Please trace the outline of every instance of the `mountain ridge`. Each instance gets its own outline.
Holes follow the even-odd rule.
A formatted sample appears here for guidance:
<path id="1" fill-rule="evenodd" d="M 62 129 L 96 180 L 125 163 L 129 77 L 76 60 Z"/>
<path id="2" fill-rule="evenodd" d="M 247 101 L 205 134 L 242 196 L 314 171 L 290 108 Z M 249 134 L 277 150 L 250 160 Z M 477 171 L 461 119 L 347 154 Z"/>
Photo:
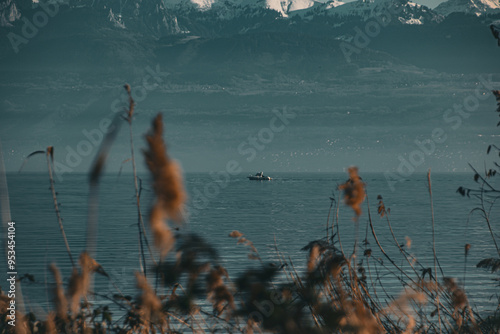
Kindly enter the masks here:
<path id="1" fill-rule="evenodd" d="M 447 16 L 454 13 L 464 13 L 478 16 L 492 14 L 496 14 L 500 13 L 500 0 L 448 0 L 438 5 L 434 10 L 438 13 L 442 15 Z"/>
<path id="2" fill-rule="evenodd" d="M 349 11 L 347 16 L 331 15 L 292 15 L 285 17 L 270 8 L 247 7 L 243 13 L 227 4 L 229 10 L 236 10 L 225 16 L 219 16 L 218 4 L 213 3 L 211 7 L 201 11 L 193 7 L 175 12 L 162 5 L 162 0 L 156 0 L 137 6 L 138 2 L 128 2 L 125 7 L 118 0 L 105 3 L 61 5 L 55 15 L 31 37 L 16 45 L 12 37 L 25 38 L 23 20 L 11 26 L 0 27 L 0 57 L 3 68 L 71 68 L 72 62 L 85 69 L 100 71 L 114 68 L 133 71 L 140 64 L 163 64 L 168 57 L 176 65 L 179 58 L 186 57 L 203 72 L 203 55 L 217 54 L 218 50 L 233 50 L 234 59 L 251 54 L 255 55 L 240 64 L 251 71 L 252 66 L 259 68 L 265 62 L 296 73 L 295 65 L 316 70 L 308 64 L 315 61 L 322 66 L 333 70 L 332 64 L 346 72 L 373 65 L 365 54 L 376 55 L 384 64 L 398 63 L 456 72 L 488 71 L 488 66 L 497 67 L 498 61 L 492 60 L 500 55 L 488 25 L 498 17 L 485 18 L 459 13 L 445 17 L 436 15 L 427 8 L 406 0 L 380 0 L 352 3 L 350 8 L 364 8 L 365 16 L 354 15 Z M 30 10 L 24 10 L 24 17 L 30 19 L 44 8 L 38 7 Z M 236 62 L 229 58 L 217 64 L 239 70 Z M 312 8 L 339 8 L 330 2 L 316 3 Z M 302 62 L 290 62 L 287 68 L 279 59 L 303 59 Z M 291 49 L 285 54 L 274 46 Z M 391 14 L 389 19 L 383 17 L 384 10 Z M 256 40 L 253 36 L 264 36 L 263 41 Z M 419 25 L 407 20 L 419 20 Z M 325 43 L 335 47 L 323 48 Z M 305 53 L 301 48 L 309 49 Z"/>

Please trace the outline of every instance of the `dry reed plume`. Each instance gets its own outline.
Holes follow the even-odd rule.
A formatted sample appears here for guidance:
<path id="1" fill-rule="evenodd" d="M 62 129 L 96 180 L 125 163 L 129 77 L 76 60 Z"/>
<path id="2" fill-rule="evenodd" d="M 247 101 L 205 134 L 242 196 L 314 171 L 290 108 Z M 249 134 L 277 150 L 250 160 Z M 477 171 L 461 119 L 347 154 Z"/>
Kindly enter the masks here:
<path id="1" fill-rule="evenodd" d="M 150 225 L 155 240 L 155 244 L 160 251 L 163 257 L 173 248 L 174 239 L 171 231 L 164 221 L 168 218 L 179 222 L 184 211 L 184 204 L 186 200 L 186 195 L 183 184 L 181 170 L 177 163 L 169 158 L 163 138 L 163 123 L 161 114 L 158 114 L 152 123 L 152 127 L 146 137 L 148 149 L 143 151 L 147 166 L 153 178 L 153 187 L 156 199 L 150 214 Z"/>
<path id="2" fill-rule="evenodd" d="M 225 268 L 218 266 L 210 270 L 207 276 L 207 298 L 212 304 L 214 312 L 219 316 L 224 312 L 226 312 L 226 318 L 228 319 L 232 316 L 231 312 L 236 308 L 234 301 L 234 297 L 233 294 L 229 289 L 224 280 L 228 280 L 229 276 Z"/>
<path id="3" fill-rule="evenodd" d="M 343 184 L 339 186 L 339 190 L 343 190 L 344 194 L 344 200 L 345 204 L 351 207 L 354 211 L 356 215 L 356 218 L 360 216 L 362 211 L 361 209 L 361 205 L 365 199 L 366 196 L 365 191 L 365 187 L 364 183 L 358 174 L 358 167 L 349 167 L 348 170 L 349 175 L 349 179 Z"/>
<path id="4" fill-rule="evenodd" d="M 53 276 L 55 281 L 55 285 L 52 292 L 53 296 L 53 300 L 56 310 L 56 314 L 58 318 L 64 321 L 67 321 L 68 303 L 64 291 L 63 283 L 61 275 L 59 270 L 55 264 L 50 264 L 49 268 Z"/>
<path id="5" fill-rule="evenodd" d="M 140 292 L 138 299 L 138 306 L 141 317 L 143 322 L 149 326 L 151 324 L 159 324 L 161 329 L 163 323 L 165 322 L 165 318 L 162 312 L 162 304 L 160 300 L 154 291 L 149 284 L 146 277 L 140 273 L 136 273 L 137 287 Z"/>

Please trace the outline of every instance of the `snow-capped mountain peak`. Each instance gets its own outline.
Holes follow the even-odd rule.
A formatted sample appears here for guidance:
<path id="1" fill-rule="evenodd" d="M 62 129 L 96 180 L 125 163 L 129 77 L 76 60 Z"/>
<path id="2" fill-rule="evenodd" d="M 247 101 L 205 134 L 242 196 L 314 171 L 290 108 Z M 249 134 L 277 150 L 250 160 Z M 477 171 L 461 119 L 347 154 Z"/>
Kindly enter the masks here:
<path id="1" fill-rule="evenodd" d="M 276 11 L 282 14 L 282 16 L 287 17 L 289 12 L 300 10 L 312 7 L 314 4 L 314 0 L 265 0 L 265 7 Z"/>
<path id="2" fill-rule="evenodd" d="M 312 7 L 312 6 L 319 1 L 311 0 L 233 0 L 165 0 L 166 7 L 189 8 L 193 8 L 199 10 L 207 10 L 214 7 L 221 8 L 227 7 L 236 8 L 246 8 L 250 7 L 270 9 L 280 13 L 283 17 L 287 17 L 290 12 L 304 9 Z M 322 3 L 328 0 L 323 0 L 318 3 Z"/>
<path id="3" fill-rule="evenodd" d="M 391 12 L 391 16 L 398 15 L 392 18 L 404 24 L 422 24 L 427 21 L 439 21 L 441 17 L 428 8 L 408 0 L 360 0 L 344 3 L 337 0 L 332 0 L 321 4 L 317 3 L 310 8 L 298 11 L 292 13 L 292 15 L 299 15 L 305 19 L 312 19 L 316 16 L 327 15 L 343 18 L 350 17 L 358 17 L 365 21 L 376 16 L 380 16 L 384 13 Z"/>
<path id="4" fill-rule="evenodd" d="M 500 13 L 500 0 L 449 0 L 442 3 L 435 8 L 435 11 L 442 15 L 446 16 L 452 13 L 458 12 L 461 13 L 473 14 L 478 16 L 488 14 Z"/>
<path id="5" fill-rule="evenodd" d="M 191 7 L 195 9 L 202 10 L 206 10 L 211 8 L 217 0 L 165 0 L 164 2 L 167 7 L 183 6 L 187 7 Z"/>

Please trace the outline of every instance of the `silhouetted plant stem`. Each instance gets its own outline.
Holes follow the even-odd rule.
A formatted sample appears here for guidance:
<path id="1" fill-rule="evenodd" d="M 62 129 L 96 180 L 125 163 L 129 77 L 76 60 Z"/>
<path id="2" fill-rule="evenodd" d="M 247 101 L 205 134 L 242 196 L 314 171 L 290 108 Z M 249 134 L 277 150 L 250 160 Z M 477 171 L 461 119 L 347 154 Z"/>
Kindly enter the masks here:
<path id="1" fill-rule="evenodd" d="M 131 95 L 130 85 L 125 85 L 126 90 L 129 98 L 129 109 L 127 115 L 127 121 L 129 125 L 130 143 L 132 165 L 135 190 L 136 202 L 138 217 L 138 226 L 139 238 L 140 252 L 143 264 L 142 271 L 146 277 L 146 261 L 144 253 L 143 238 L 147 246 L 152 260 L 155 265 L 157 264 L 154 258 L 153 253 L 149 244 L 147 236 L 145 229 L 145 225 L 143 220 L 143 216 L 141 210 L 140 195 L 140 191 L 138 183 L 138 179 L 137 175 L 135 158 L 133 137 L 132 120 L 133 115 L 135 106 L 135 103 Z M 141 262 L 141 259 L 138 261 Z"/>
<path id="2" fill-rule="evenodd" d="M 493 241 L 496 249 L 499 256 L 500 258 L 500 250 L 496 241 L 496 239 L 492 229 L 489 217 L 489 215 L 486 211 L 485 207 L 484 206 L 484 202 L 483 191 L 481 191 L 481 198 L 480 196 L 481 204 L 481 211 L 487 223 L 488 228 Z M 483 188 L 485 187 L 481 187 L 481 190 L 485 189 Z"/>
<path id="3" fill-rule="evenodd" d="M 5 258 L 5 263 L 7 263 L 8 255 L 8 245 L 7 240 L 8 222 L 11 222 L 10 201 L 7 182 L 2 150 L 1 141 L 0 144 L 0 207 L 2 223 L 2 242 L 4 246 Z"/>
<path id="4" fill-rule="evenodd" d="M 378 246 L 382 253 L 399 272 L 411 281 L 414 285 L 414 286 L 418 286 L 417 282 L 413 279 L 403 270 L 390 258 L 381 245 L 378 239 L 374 229 L 373 224 L 371 217 L 370 205 L 369 204 L 368 194 L 366 194 L 366 198 L 368 210 L 368 216 L 372 233 L 373 236 Z M 423 289 L 422 290 L 426 295 L 430 297 L 431 296 L 427 290 Z M 395 275 L 399 279 L 404 283 L 405 283 L 399 276 Z M 451 315 L 450 311 L 446 310 L 449 315 Z M 437 301 L 439 304 L 439 299 Z M 388 268 L 384 265 L 384 267 Z"/>
<path id="5" fill-rule="evenodd" d="M 53 173 L 53 164 L 52 166 L 54 149 L 52 146 L 49 146 L 46 151 L 46 156 L 48 168 L 50 182 L 50 186 L 52 194 L 53 201 L 54 203 L 54 207 L 57 217 L 61 233 L 64 240 L 67 252 L 71 262 L 73 268 L 76 268 L 76 266 L 72 256 L 69 244 L 65 233 L 61 216 L 58 203 L 54 184 Z"/>
<path id="6" fill-rule="evenodd" d="M 467 239 L 464 241 L 466 241 L 465 245 L 464 254 L 465 259 L 464 260 L 464 267 L 463 286 L 464 291 L 465 289 L 466 281 L 467 265 L 468 253 L 471 247 L 471 245 L 467 243 Z M 469 214 L 467 218 L 466 224 L 465 235 L 467 235 L 469 222 L 470 214 Z"/>
<path id="7" fill-rule="evenodd" d="M 331 202 L 329 209 L 328 216 L 327 215 L 326 230 L 326 239 L 328 243 L 329 233 L 329 222 L 330 216 L 334 201 L 335 201 L 334 198 L 330 198 Z"/>
<path id="8" fill-rule="evenodd" d="M 339 201 L 335 201 L 336 203 L 335 212 L 335 216 L 332 217 L 332 222 L 331 226 L 332 232 L 332 244 L 333 242 L 333 238 L 335 234 L 335 223 L 336 219 L 338 222 L 339 210 Z M 340 190 L 339 193 L 340 195 Z"/>
<path id="9" fill-rule="evenodd" d="M 338 238 L 340 249 L 343 257 L 345 258 L 345 253 L 344 253 L 341 239 L 340 235 L 339 222 L 339 213 L 340 201 L 337 201 L 336 216 L 335 220 L 335 224 L 332 224 L 332 231 L 335 225 L 336 229 L 337 237 Z M 339 192 L 339 197 L 340 195 L 340 190 Z M 332 232 L 333 234 L 333 231 Z"/>
<path id="10" fill-rule="evenodd" d="M 401 246 L 398 241 L 394 233 L 388 216 L 386 212 L 386 220 L 388 224 L 390 231 L 394 241 L 397 246 L 399 250 L 403 255 L 410 266 L 413 270 L 416 275 L 418 276 L 418 273 L 409 259 L 406 253 Z"/>
<path id="11" fill-rule="evenodd" d="M 475 175 L 474 177 L 475 181 L 481 180 L 482 184 L 479 190 L 473 190 L 469 189 L 467 192 L 468 197 L 470 192 L 478 192 L 479 194 L 474 195 L 480 200 L 481 206 L 472 210 L 470 213 L 471 214 L 476 211 L 480 211 L 487 223 L 488 228 L 496 249 L 499 256 L 500 256 L 500 250 L 498 245 L 490 223 L 489 215 L 497 199 L 499 199 L 500 197 L 494 197 L 491 202 L 486 199 L 484 195 L 492 192 L 496 193 L 500 192 L 492 186 L 485 178 L 481 176 L 475 168 L 469 163 L 470 168 L 474 171 Z M 488 210 L 485 207 L 485 201 L 491 204 Z M 486 185 L 490 190 L 484 189 Z M 462 195 L 466 194 L 462 189 Z M 464 188 L 460 187 L 459 190 Z"/>
<path id="12" fill-rule="evenodd" d="M 369 203 L 368 194 L 367 194 L 366 198 L 368 210 L 368 215 L 369 223 L 371 228 L 372 234 L 380 250 L 385 257 L 390 261 L 392 265 L 396 268 L 409 279 L 414 283 L 415 283 L 413 279 L 404 272 L 388 255 L 383 248 L 379 241 L 374 229 L 373 223 L 372 223 L 370 207 Z"/>
<path id="13" fill-rule="evenodd" d="M 436 287 L 436 305 L 438 313 L 439 332 L 441 333 L 441 321 L 439 295 L 439 291 L 437 277 L 437 258 L 435 242 L 435 222 L 434 218 L 433 199 L 432 191 L 431 176 L 431 170 L 429 169 L 427 174 L 430 199 L 431 212 L 432 230 L 433 247 L 434 263 L 434 278 Z"/>
<path id="14" fill-rule="evenodd" d="M 146 270 L 146 261 L 144 253 L 143 240 L 143 236 L 146 240 L 145 232 L 143 235 L 144 230 L 144 225 L 142 217 L 140 201 L 139 188 L 137 179 L 135 159 L 134 150 L 133 137 L 133 133 L 132 128 L 131 119 L 129 119 L 130 144 L 132 160 L 133 174 L 135 190 L 136 202 L 138 218 L 138 227 L 139 237 L 140 253 L 142 258 L 142 262 L 144 265 L 142 269 L 143 274 L 147 277 Z M 131 100 L 131 104 L 133 104 L 133 100 Z M 149 254 L 152 254 L 151 249 Z"/>
<path id="15" fill-rule="evenodd" d="M 474 167 L 469 163 L 470 168 L 473 170 L 478 179 L 481 179 L 484 185 L 485 185 L 489 188 L 490 188 L 492 192 L 498 192 L 498 190 L 493 187 L 486 179 L 482 177 Z"/>
<path id="16" fill-rule="evenodd" d="M 98 219 L 99 197 L 99 181 L 104 169 L 105 163 L 112 145 L 119 131 L 121 123 L 119 121 L 120 115 L 116 115 L 109 126 L 106 134 L 101 144 L 98 152 L 90 169 L 89 177 L 88 213 L 86 239 L 86 249 L 87 253 L 91 258 L 95 258 L 97 235 Z"/>

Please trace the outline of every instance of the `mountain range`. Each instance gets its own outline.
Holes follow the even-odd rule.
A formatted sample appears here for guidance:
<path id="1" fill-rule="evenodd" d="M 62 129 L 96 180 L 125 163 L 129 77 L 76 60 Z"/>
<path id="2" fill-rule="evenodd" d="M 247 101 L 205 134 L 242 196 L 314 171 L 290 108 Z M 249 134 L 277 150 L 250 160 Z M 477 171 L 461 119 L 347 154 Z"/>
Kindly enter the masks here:
<path id="1" fill-rule="evenodd" d="M 319 68 L 327 68 L 338 75 L 356 72 L 359 68 L 376 67 L 392 68 L 394 64 L 427 68 L 440 71 L 465 72 L 478 72 L 497 71 L 499 51 L 488 26 L 500 19 L 499 0 L 448 0 L 434 10 L 407 0 L 360 0 L 344 3 L 338 0 L 317 1 L 307 0 L 148 0 L 70 0 L 64 3 L 54 2 L 35 5 L 17 0 L 8 0 L 0 6 L 0 71 L 70 69 L 83 72 L 124 70 L 134 72 L 137 67 L 160 64 L 172 70 L 187 73 L 196 69 L 202 72 L 212 69 L 218 76 L 225 72 L 230 76 L 245 69 L 249 73 L 259 72 L 304 73 L 311 76 Z M 56 15 L 45 15 L 47 6 L 58 9 Z M 25 32 L 37 30 L 28 37 Z M 43 14 L 47 22 L 39 22 Z M 472 1 L 479 12 L 473 11 Z"/>
<path id="2" fill-rule="evenodd" d="M 207 19 L 228 20 L 248 16 L 258 17 L 266 13 L 272 16 L 271 11 L 279 18 L 298 18 L 311 20 L 317 17 L 332 16 L 341 22 L 347 18 L 358 17 L 366 20 L 387 10 L 397 10 L 400 14 L 398 18 L 404 24 L 419 24 L 442 20 L 442 16 L 447 16 L 454 13 L 465 13 L 479 16 L 500 13 L 500 0 L 448 0 L 442 3 L 433 10 L 429 8 L 407 0 L 357 0 L 350 2 L 343 2 L 339 0 L 325 0 L 321 1 L 307 0 L 186 0 L 121 1 L 113 0 L 108 1 L 96 0 L 50 0 L 46 3 L 55 3 L 75 8 L 88 7 L 108 11 L 110 20 L 118 27 L 126 28 L 126 23 L 122 22 L 124 17 L 135 17 L 145 16 L 154 21 L 154 16 L 160 16 L 161 22 L 148 22 L 153 25 L 168 25 L 166 32 L 171 33 L 184 32 L 174 22 L 177 16 L 184 16 L 191 17 L 196 14 Z M 36 7 L 39 3 L 32 3 L 25 0 L 8 0 L 0 4 L 0 27 L 12 27 L 16 21 L 20 21 L 21 11 L 30 11 L 31 7 Z"/>
<path id="3" fill-rule="evenodd" d="M 219 0 L 165 0 L 164 4 L 168 8 L 191 8 L 196 10 L 205 11 L 212 9 L 218 10 L 232 8 L 264 8 L 273 10 L 279 13 L 284 17 L 307 14 L 310 15 L 330 15 L 347 16 L 351 15 L 366 16 L 392 5 L 398 4 L 401 6 L 413 7 L 417 12 L 422 6 L 410 1 L 361 0 L 345 2 L 337 0 L 325 0 L 319 1 L 307 0 Z M 479 15 L 497 13 L 500 9 L 500 0 L 447 0 L 439 5 L 435 10 L 436 13 L 447 16 L 452 13 L 465 13 Z M 425 8 L 424 12 L 430 10 Z"/>

